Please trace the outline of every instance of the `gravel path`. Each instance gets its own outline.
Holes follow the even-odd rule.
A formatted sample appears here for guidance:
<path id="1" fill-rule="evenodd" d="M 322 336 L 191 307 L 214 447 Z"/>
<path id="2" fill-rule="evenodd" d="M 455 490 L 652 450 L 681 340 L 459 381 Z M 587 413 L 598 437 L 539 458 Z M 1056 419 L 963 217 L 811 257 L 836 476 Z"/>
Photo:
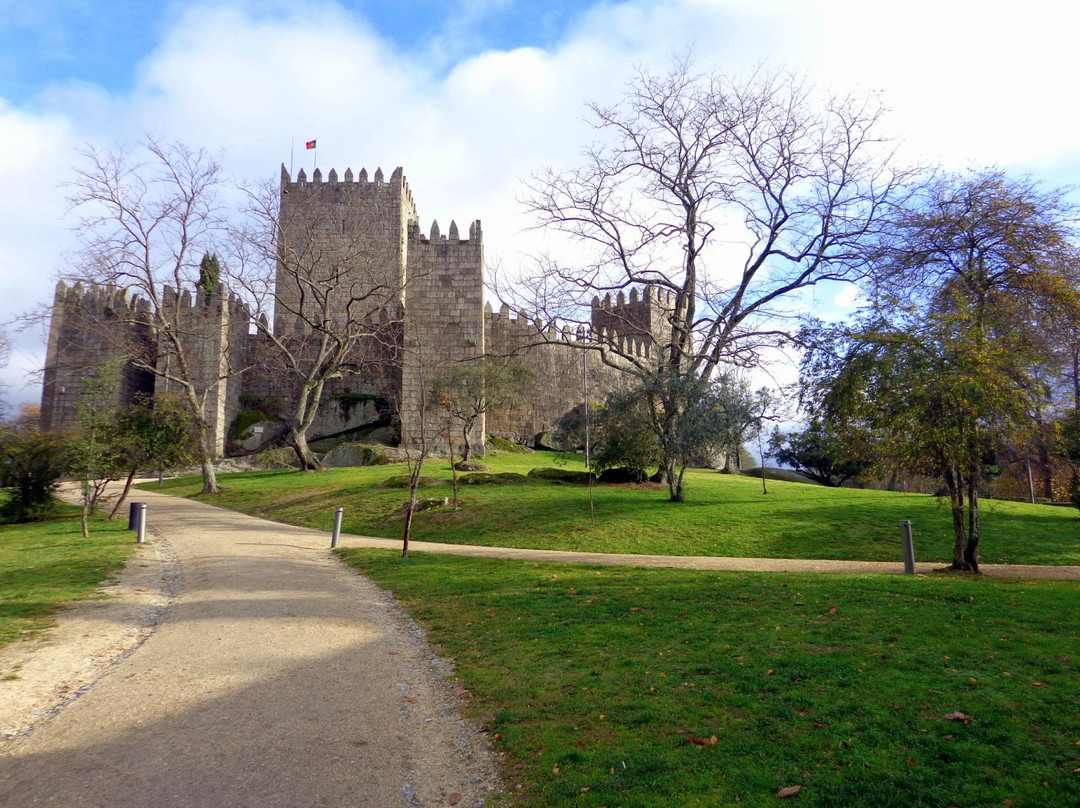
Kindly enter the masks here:
<path id="1" fill-rule="evenodd" d="M 421 632 L 385 591 L 334 561 L 327 551 L 327 534 L 262 520 L 183 499 L 138 492 L 149 505 L 149 541 L 107 589 L 113 598 L 76 604 L 41 638 L 0 649 L 0 806 L 258 808 L 324 806 L 480 806 L 499 786 L 487 740 L 462 720 L 455 705 L 468 695 L 456 686 L 449 665 L 432 654 Z M 413 542 L 413 551 L 538 561 L 711 570 L 902 574 L 902 563 L 626 555 L 479 547 Z M 986 575 L 1080 580 L 1080 566 L 983 565 Z M 400 541 L 343 535 L 341 545 L 400 549 Z M 940 564 L 919 563 L 918 573 L 931 573 Z"/>
<path id="2" fill-rule="evenodd" d="M 600 565 L 723 571 L 849 574 L 904 574 L 903 560 L 891 562 L 797 559 L 649 555 L 641 554 L 619 554 L 473 546 L 414 541 L 410 545 L 410 551 L 488 558 L 500 558 L 542 562 L 575 563 Z M 1080 566 L 1055 566 L 984 564 L 979 566 L 984 575 L 993 577 L 1080 580 Z M 342 534 L 339 546 L 400 549 L 402 541 Z M 942 570 L 942 562 L 920 562 L 915 565 L 917 574 L 928 574 Z M 897 554 L 901 552 L 898 541 Z"/>
<path id="3" fill-rule="evenodd" d="M 326 534 L 272 523 L 185 500 L 140 492 L 139 499 L 149 502 L 150 541 L 120 580 L 117 599 L 78 607 L 44 643 L 28 643 L 0 655 L 0 671 L 15 668 L 18 679 L 0 682 L 0 725 L 10 737 L 0 747 L 0 806 L 255 808 L 327 806 L 391 806 L 482 805 L 498 783 L 486 741 L 456 713 L 454 683 L 444 663 L 433 656 L 422 635 L 388 594 L 328 556 Z"/>

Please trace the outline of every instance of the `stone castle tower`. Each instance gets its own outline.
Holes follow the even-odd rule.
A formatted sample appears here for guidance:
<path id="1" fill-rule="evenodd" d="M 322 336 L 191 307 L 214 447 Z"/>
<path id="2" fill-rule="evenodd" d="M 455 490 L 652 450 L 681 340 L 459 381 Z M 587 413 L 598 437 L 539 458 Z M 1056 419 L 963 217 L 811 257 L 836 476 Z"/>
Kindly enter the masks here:
<path id="1" fill-rule="evenodd" d="M 331 292 L 330 318 L 361 299 L 369 308 L 365 315 L 389 327 L 393 345 L 382 345 L 385 355 L 380 374 L 335 380 L 326 390 L 312 439 L 344 432 L 375 416 L 372 406 L 333 417 L 332 401 L 379 399 L 388 402 L 398 417 L 403 443 L 431 442 L 441 427 L 435 407 L 424 398 L 434 379 L 458 363 L 486 355 L 523 355 L 534 376 L 532 389 L 520 403 L 481 416 L 471 440 L 478 447 L 489 433 L 528 445 L 583 399 L 582 378 L 589 378 L 590 398 L 599 399 L 617 380 L 594 352 L 581 350 L 583 340 L 601 340 L 644 358 L 657 349 L 654 334 L 662 333 L 668 298 L 652 289 L 593 300 L 590 328 L 565 329 L 502 306 L 497 313 L 485 302 L 482 232 L 479 220 L 471 222 L 465 238 L 453 220 L 444 234 L 436 220 L 425 235 L 401 167 L 389 174 L 330 170 L 325 178 L 317 168 L 309 180 L 302 168 L 295 179 L 281 166 L 279 262 L 272 327 L 263 317 L 261 334 L 245 305 L 221 291 L 197 294 L 168 290 L 163 298 L 181 309 L 199 383 L 209 390 L 203 414 L 212 428 L 215 452 L 226 453 L 233 425 L 246 409 L 268 410 L 270 401 L 285 405 L 295 393 L 287 376 L 265 371 L 267 355 L 275 350 L 266 332 L 302 341 L 311 322 L 313 302 L 285 265 L 297 266 Z M 60 427 L 74 422 L 74 398 L 88 369 L 111 357 L 132 356 L 133 344 L 155 351 L 158 363 L 169 361 L 168 353 L 153 345 L 152 313 L 147 303 L 115 289 L 67 287 L 58 287 L 51 328 L 42 404 L 43 423 Z M 116 401 L 123 404 L 141 394 L 166 392 L 164 382 L 128 363 Z M 106 343 L 96 335 L 111 317 L 111 333 L 125 336 Z M 236 374 L 246 364 L 265 368 Z"/>

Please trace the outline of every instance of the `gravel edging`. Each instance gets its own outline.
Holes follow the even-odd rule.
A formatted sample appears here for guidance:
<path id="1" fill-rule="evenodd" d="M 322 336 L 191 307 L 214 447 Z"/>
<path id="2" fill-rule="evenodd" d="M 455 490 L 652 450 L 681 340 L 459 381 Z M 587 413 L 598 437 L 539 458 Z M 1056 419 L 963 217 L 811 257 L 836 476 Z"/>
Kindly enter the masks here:
<path id="1" fill-rule="evenodd" d="M 167 538 L 151 535 L 149 541 L 98 591 L 105 599 L 84 600 L 69 605 L 56 615 L 56 625 L 29 639 L 0 648 L 0 755 L 7 743 L 24 737 L 88 692 L 118 664 L 137 651 L 169 615 L 182 583 L 182 564 Z"/>

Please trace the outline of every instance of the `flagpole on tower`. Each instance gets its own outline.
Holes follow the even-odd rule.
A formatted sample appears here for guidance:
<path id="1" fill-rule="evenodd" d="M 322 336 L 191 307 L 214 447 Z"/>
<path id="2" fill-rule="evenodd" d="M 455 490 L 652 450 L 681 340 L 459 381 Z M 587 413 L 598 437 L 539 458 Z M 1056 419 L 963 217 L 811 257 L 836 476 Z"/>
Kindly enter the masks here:
<path id="1" fill-rule="evenodd" d="M 290 141 L 290 162 L 289 169 L 290 177 L 293 178 L 294 176 L 294 152 L 295 138 L 291 136 Z"/>

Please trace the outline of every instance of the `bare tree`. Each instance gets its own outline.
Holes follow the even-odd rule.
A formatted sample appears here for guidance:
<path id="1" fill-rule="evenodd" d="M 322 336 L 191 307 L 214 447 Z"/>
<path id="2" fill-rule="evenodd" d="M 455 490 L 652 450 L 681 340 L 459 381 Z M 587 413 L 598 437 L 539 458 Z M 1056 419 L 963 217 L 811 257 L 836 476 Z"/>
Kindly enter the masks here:
<path id="1" fill-rule="evenodd" d="M 323 465 L 306 442 L 329 381 L 350 376 L 382 389 L 376 381 L 397 363 L 402 322 L 403 275 L 390 271 L 374 257 L 369 233 L 358 232 L 327 239 L 323 222 L 307 217 L 287 221 L 283 218 L 277 188 L 266 186 L 248 190 L 247 223 L 234 231 L 234 266 L 242 271 L 237 280 L 256 298 L 263 313 L 273 307 L 275 327 L 263 316 L 258 321 L 259 334 L 271 348 L 261 358 L 263 372 L 289 377 L 297 389 L 282 416 L 289 430 L 289 441 L 304 471 L 322 470 Z"/>
<path id="2" fill-rule="evenodd" d="M 218 491 L 213 463 L 212 428 L 205 415 L 209 397 L 220 396 L 225 381 L 242 369 L 228 364 L 227 358 L 240 353 L 223 346 L 220 362 L 208 363 L 203 356 L 205 333 L 193 327 L 190 293 L 200 280 L 199 260 L 211 250 L 221 227 L 215 196 L 220 182 L 220 166 L 203 150 L 150 139 L 136 149 L 101 150 L 90 146 L 80 152 L 82 164 L 76 168 L 68 200 L 80 215 L 75 230 L 82 246 L 65 279 L 130 289 L 146 302 L 145 319 L 150 338 L 135 344 L 128 333 L 107 317 L 102 322 L 85 324 L 112 339 L 130 343 L 118 346 L 134 366 L 154 374 L 182 398 L 198 425 L 204 494 Z"/>
<path id="3" fill-rule="evenodd" d="M 825 281 L 848 281 L 861 278 L 884 211 L 901 195 L 907 174 L 893 167 L 892 149 L 879 133 L 882 111 L 875 99 L 824 96 L 798 77 L 760 70 L 743 80 L 719 74 L 696 74 L 685 60 L 664 76 L 638 71 L 617 106 L 590 105 L 593 125 L 605 139 L 586 152 L 582 166 L 567 170 L 546 169 L 530 178 L 525 204 L 541 227 L 568 234 L 585 255 L 585 263 L 569 266 L 547 257 L 523 285 L 546 317 L 580 322 L 595 297 L 645 287 L 662 310 L 658 331 L 630 321 L 615 322 L 584 345 L 600 351 L 606 363 L 623 368 L 656 392 L 654 428 L 665 446 L 688 413 L 678 391 L 696 389 L 686 381 L 707 382 L 719 364 L 751 366 L 760 361 L 762 349 L 782 343 L 802 290 Z M 672 501 L 684 499 L 675 455 L 666 452 L 664 464 Z"/>

